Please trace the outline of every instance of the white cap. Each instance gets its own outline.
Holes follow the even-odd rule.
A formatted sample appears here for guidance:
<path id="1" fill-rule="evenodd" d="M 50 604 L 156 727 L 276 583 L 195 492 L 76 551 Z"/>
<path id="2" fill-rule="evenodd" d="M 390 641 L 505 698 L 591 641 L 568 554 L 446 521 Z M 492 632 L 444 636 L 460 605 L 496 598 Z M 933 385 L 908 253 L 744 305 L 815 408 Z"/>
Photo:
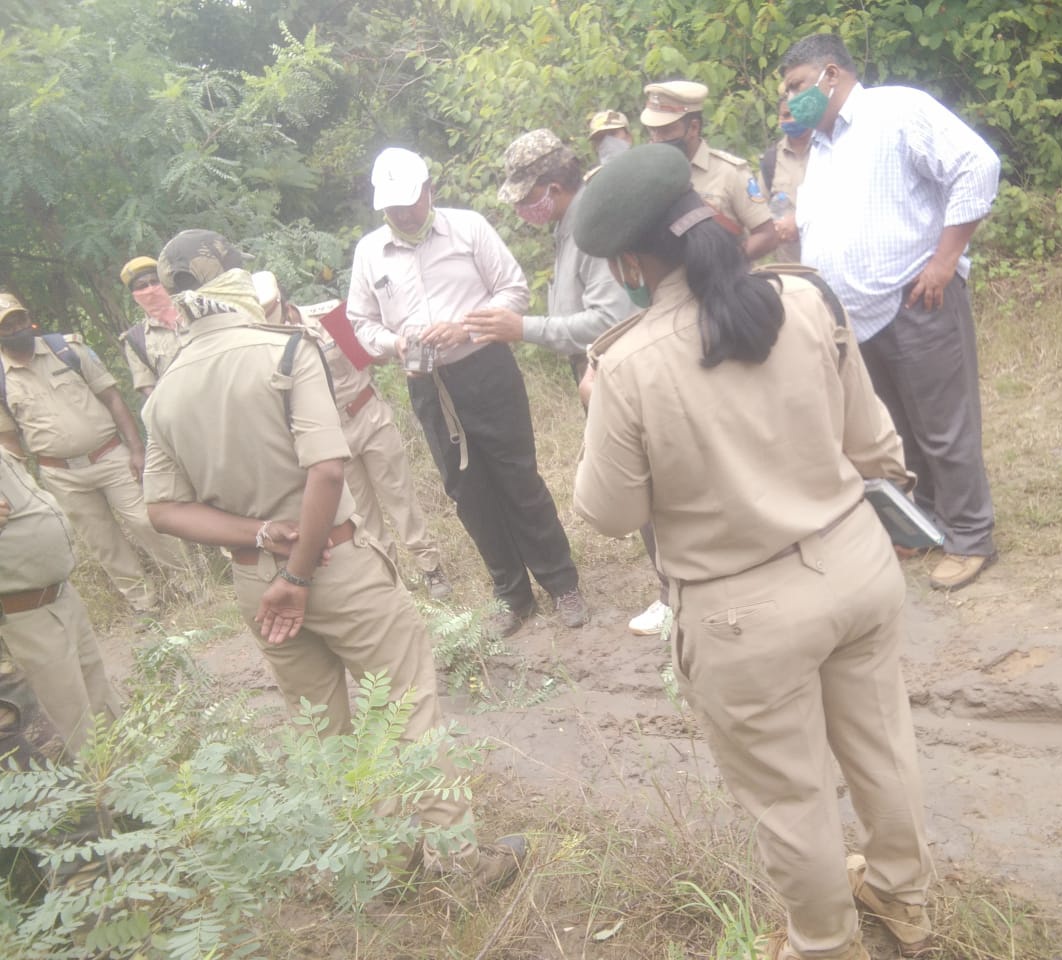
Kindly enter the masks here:
<path id="1" fill-rule="evenodd" d="M 267 323 L 276 324 L 282 323 L 283 319 L 280 313 L 281 300 L 278 282 L 274 274 L 268 271 L 260 271 L 252 274 L 251 277 L 257 298 L 263 309 Z"/>
<path id="2" fill-rule="evenodd" d="M 373 204 L 376 211 L 392 206 L 411 206 L 419 199 L 423 185 L 429 178 L 428 168 L 423 159 L 411 151 L 401 148 L 387 148 L 378 155 L 373 166 L 371 181 L 374 191 Z"/>

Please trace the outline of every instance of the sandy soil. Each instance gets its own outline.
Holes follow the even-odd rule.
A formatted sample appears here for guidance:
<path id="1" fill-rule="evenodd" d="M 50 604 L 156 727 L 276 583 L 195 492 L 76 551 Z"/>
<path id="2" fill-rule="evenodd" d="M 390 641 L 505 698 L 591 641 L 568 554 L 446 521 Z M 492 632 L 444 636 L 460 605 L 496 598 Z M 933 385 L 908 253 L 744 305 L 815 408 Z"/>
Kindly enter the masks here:
<path id="1" fill-rule="evenodd" d="M 1062 767 L 1062 616 L 1050 590 L 1039 589 L 1039 599 L 1026 597 L 1024 587 L 1032 578 L 1043 584 L 1042 564 L 1004 559 L 972 586 L 948 597 L 927 589 L 926 561 L 907 561 L 909 643 L 905 668 L 921 747 L 930 835 L 940 876 L 961 878 L 975 873 L 992 877 L 1052 909 L 1062 903 L 1062 803 L 1059 799 L 1058 772 Z M 659 813 L 664 803 L 693 817 L 707 816 L 702 799 L 706 790 L 721 789 L 708 747 L 666 696 L 659 672 L 669 658 L 658 638 L 636 638 L 627 632 L 626 620 L 652 598 L 653 580 L 643 564 L 614 564 L 584 572 L 584 589 L 594 612 L 591 625 L 571 632 L 550 617 L 537 616 L 508 642 L 509 653 L 494 660 L 488 681 L 503 700 L 529 703 L 527 695 L 547 684 L 552 694 L 533 706 L 484 712 L 465 696 L 447 697 L 445 709 L 475 736 L 490 738 L 497 746 L 489 762 L 498 773 L 519 777 L 526 795 L 581 797 L 629 811 L 633 819 Z M 206 656 L 206 665 L 233 686 L 260 690 L 262 703 L 279 706 L 278 695 L 249 635 L 242 633 L 216 644 Z M 114 666 L 127 659 L 126 639 L 116 634 L 104 639 L 105 657 Z"/>

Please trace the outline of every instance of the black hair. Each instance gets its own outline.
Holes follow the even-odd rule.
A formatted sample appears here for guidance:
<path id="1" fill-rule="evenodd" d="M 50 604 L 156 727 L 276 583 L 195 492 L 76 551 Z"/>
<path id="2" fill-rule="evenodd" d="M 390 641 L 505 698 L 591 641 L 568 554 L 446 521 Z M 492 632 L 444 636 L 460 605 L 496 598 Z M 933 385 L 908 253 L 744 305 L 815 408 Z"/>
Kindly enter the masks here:
<path id="1" fill-rule="evenodd" d="M 556 151 L 547 170 L 536 178 L 535 185 L 555 183 L 568 193 L 575 193 L 583 185 L 583 173 L 582 166 L 577 156 L 570 148 L 563 147 Z"/>
<path id="2" fill-rule="evenodd" d="M 705 219 L 695 224 L 678 237 L 669 228 L 681 216 L 704 206 L 704 202 L 692 188 L 670 206 L 665 217 L 644 233 L 631 248 L 631 252 L 651 254 L 671 266 L 685 265 L 688 285 L 699 305 L 699 324 L 702 346 L 702 367 L 710 368 L 729 360 L 756 364 L 763 363 L 771 352 L 784 319 L 784 310 L 778 290 L 769 275 L 749 274 L 747 260 L 736 236 L 713 219 Z"/>
<path id="3" fill-rule="evenodd" d="M 833 34 L 820 33 L 813 34 L 798 41 L 791 46 L 783 57 L 779 69 L 782 75 L 792 68 L 807 64 L 823 67 L 832 63 L 849 73 L 858 77 L 858 71 L 855 63 L 840 37 Z"/>

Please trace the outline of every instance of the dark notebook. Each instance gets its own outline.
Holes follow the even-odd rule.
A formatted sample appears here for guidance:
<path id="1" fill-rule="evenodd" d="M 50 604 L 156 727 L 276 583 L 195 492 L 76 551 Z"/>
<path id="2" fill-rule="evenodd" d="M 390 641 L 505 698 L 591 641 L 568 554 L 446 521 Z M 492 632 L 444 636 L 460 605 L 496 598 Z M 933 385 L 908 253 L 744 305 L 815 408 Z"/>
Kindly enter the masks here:
<path id="1" fill-rule="evenodd" d="M 920 508 L 916 505 L 888 480 L 880 479 L 865 480 L 865 496 L 874 507 L 894 544 L 909 549 L 929 548 L 943 544 L 944 536 Z"/>

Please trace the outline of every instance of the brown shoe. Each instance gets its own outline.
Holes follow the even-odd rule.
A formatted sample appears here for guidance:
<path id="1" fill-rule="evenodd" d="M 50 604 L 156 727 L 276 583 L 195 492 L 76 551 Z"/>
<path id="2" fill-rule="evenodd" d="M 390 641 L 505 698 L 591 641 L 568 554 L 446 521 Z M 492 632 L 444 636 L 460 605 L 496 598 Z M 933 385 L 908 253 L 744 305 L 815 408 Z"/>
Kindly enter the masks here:
<path id="1" fill-rule="evenodd" d="M 753 948 L 753 960 L 803 960 L 802 956 L 791 947 L 784 931 L 758 937 Z M 841 960 L 871 960 L 860 940 L 856 940 L 842 956 Z"/>
<path id="2" fill-rule="evenodd" d="M 441 566 L 423 573 L 421 578 L 429 597 L 434 600 L 443 600 L 452 595 L 453 591 L 452 585 Z"/>
<path id="3" fill-rule="evenodd" d="M 516 633 L 527 619 L 531 617 L 536 611 L 536 606 L 533 600 L 527 608 L 516 609 L 502 602 L 500 610 L 489 617 L 484 624 L 484 632 L 489 638 L 500 639 L 506 638 Z"/>
<path id="4" fill-rule="evenodd" d="M 930 586 L 935 589 L 957 590 L 971 583 L 986 569 L 998 559 L 998 555 L 994 553 L 988 556 L 965 556 L 945 553 L 930 575 Z"/>
<path id="5" fill-rule="evenodd" d="M 501 890 L 511 884 L 520 873 L 528 852 L 526 837 L 519 835 L 500 838 L 497 842 L 480 844 L 475 851 L 474 866 L 469 866 L 464 858 L 447 863 L 437 863 L 421 867 L 416 882 L 416 891 L 422 900 L 429 902 L 435 900 L 450 901 L 470 906 L 479 900 L 481 896 Z"/>
<path id="6" fill-rule="evenodd" d="M 527 839 L 522 835 L 513 835 L 500 838 L 494 843 L 478 845 L 478 862 L 473 875 L 473 883 L 481 890 L 500 890 L 512 883 L 519 874 L 528 853 Z"/>
<path id="7" fill-rule="evenodd" d="M 865 881 L 866 861 L 862 855 L 854 854 L 847 857 L 848 876 L 853 895 L 857 903 L 882 922 L 897 941 L 902 957 L 919 957 L 932 951 L 932 925 L 924 906 L 904 903 L 886 898 Z"/>
<path id="8" fill-rule="evenodd" d="M 590 618 L 589 608 L 580 591 L 577 588 L 554 598 L 554 606 L 565 626 L 572 628 L 580 627 L 588 622 Z"/>

